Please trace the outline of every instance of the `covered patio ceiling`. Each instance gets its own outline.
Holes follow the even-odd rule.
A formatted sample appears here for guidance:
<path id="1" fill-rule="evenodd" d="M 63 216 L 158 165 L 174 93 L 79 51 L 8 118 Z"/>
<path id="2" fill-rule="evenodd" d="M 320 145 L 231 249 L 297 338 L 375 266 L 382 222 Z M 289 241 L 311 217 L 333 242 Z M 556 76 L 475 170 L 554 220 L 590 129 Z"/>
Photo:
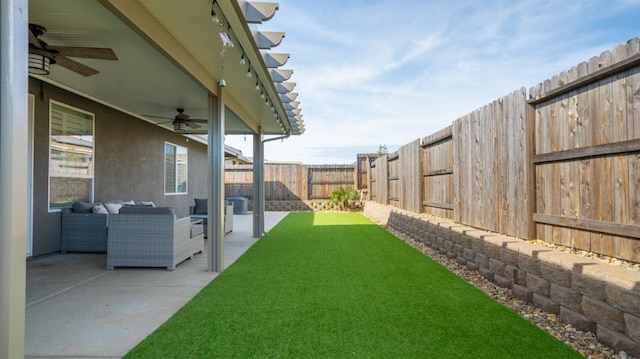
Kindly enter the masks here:
<path id="1" fill-rule="evenodd" d="M 299 135 L 304 131 L 293 82 L 286 82 L 293 71 L 276 68 L 286 62 L 289 54 L 273 54 L 267 51 L 279 43 L 284 33 L 260 32 L 255 24 L 270 19 L 278 4 L 227 0 L 214 1 L 208 0 L 29 0 L 29 22 L 43 26 L 47 32 L 39 37 L 50 47 L 62 46 L 111 48 L 117 57 L 117 61 L 73 57 L 72 59 L 99 71 L 96 75 L 83 76 L 58 64 L 52 64 L 50 74 L 32 76 L 113 107 L 139 118 L 173 130 L 172 120 L 180 108 L 193 119 L 208 119 L 208 94 L 218 95 L 220 79 L 225 78 L 225 134 Z M 223 31 L 229 35 L 234 47 L 224 47 L 218 31 Z M 188 133 L 206 134 L 207 125 L 202 123 L 199 129 L 187 128 Z M 222 24 L 212 21 L 212 8 Z"/>

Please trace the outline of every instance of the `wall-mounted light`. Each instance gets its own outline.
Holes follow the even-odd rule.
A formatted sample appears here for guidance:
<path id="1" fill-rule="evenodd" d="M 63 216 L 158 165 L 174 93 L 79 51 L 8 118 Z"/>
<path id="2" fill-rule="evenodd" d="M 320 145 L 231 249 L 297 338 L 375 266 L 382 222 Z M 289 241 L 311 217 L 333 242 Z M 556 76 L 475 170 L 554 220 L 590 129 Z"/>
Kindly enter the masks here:
<path id="1" fill-rule="evenodd" d="M 247 71 L 247 77 L 250 78 L 252 77 L 251 68 L 249 67 Z"/>
<path id="2" fill-rule="evenodd" d="M 259 91 L 260 90 L 260 86 L 258 80 L 256 80 L 255 91 Z"/>
<path id="3" fill-rule="evenodd" d="M 244 65 L 246 62 L 244 53 L 243 53 L 240 60 L 240 64 Z"/>
<path id="4" fill-rule="evenodd" d="M 51 59 L 48 57 L 40 54 L 34 53 L 28 53 L 28 72 L 34 74 L 42 75 L 46 75 L 50 74 L 50 69 Z"/>

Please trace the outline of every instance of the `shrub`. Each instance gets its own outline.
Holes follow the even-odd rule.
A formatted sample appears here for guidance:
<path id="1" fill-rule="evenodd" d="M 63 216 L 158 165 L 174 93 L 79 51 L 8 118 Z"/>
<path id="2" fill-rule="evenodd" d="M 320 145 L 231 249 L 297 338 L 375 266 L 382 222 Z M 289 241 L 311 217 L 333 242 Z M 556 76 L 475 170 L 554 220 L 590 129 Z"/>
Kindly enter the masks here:
<path id="1" fill-rule="evenodd" d="M 360 195 L 355 189 L 351 188 L 340 187 L 332 192 L 330 196 L 330 203 L 337 206 L 341 210 L 346 211 L 349 207 L 349 201 L 358 200 L 360 199 Z"/>

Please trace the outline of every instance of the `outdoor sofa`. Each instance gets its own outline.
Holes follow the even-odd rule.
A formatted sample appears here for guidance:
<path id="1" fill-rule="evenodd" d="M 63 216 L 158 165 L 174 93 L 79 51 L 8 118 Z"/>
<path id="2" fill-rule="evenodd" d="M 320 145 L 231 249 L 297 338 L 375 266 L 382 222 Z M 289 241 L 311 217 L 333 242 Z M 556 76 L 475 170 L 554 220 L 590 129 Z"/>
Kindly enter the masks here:
<path id="1" fill-rule="evenodd" d="M 63 209 L 61 213 L 61 253 L 74 252 L 92 252 L 103 253 L 107 252 L 107 229 L 110 215 L 118 214 L 121 208 L 125 206 L 147 206 L 152 207 L 155 205 L 150 201 L 103 201 L 93 203 L 79 202 L 75 202 L 72 207 Z"/>
<path id="2" fill-rule="evenodd" d="M 109 217 L 107 245 L 107 270 L 111 270 L 115 267 L 164 267 L 168 270 L 174 270 L 176 265 L 189 258 L 193 258 L 194 254 L 203 251 L 203 239 L 204 235 L 201 228 L 198 234 L 192 238 L 192 226 L 191 219 L 187 217 L 177 219 L 171 207 L 125 207 L 120 208 L 120 213 Z"/>

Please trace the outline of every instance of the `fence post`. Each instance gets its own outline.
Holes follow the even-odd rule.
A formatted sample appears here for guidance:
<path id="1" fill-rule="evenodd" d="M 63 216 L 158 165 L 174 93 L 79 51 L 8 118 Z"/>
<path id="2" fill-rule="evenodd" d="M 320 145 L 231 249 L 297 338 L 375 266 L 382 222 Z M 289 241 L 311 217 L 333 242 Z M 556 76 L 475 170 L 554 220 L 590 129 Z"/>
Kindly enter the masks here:
<path id="1" fill-rule="evenodd" d="M 535 153 L 535 138 L 536 134 L 535 127 L 535 107 L 526 103 L 524 99 L 526 108 L 525 111 L 525 123 L 527 135 L 527 145 L 526 150 L 528 154 L 527 159 L 528 162 L 527 167 L 528 171 L 527 180 L 528 183 L 526 193 L 529 199 L 527 209 L 526 207 L 527 231 L 528 240 L 537 238 L 537 227 L 533 217 L 536 212 L 537 204 L 536 181 L 536 166 L 533 160 Z"/>

